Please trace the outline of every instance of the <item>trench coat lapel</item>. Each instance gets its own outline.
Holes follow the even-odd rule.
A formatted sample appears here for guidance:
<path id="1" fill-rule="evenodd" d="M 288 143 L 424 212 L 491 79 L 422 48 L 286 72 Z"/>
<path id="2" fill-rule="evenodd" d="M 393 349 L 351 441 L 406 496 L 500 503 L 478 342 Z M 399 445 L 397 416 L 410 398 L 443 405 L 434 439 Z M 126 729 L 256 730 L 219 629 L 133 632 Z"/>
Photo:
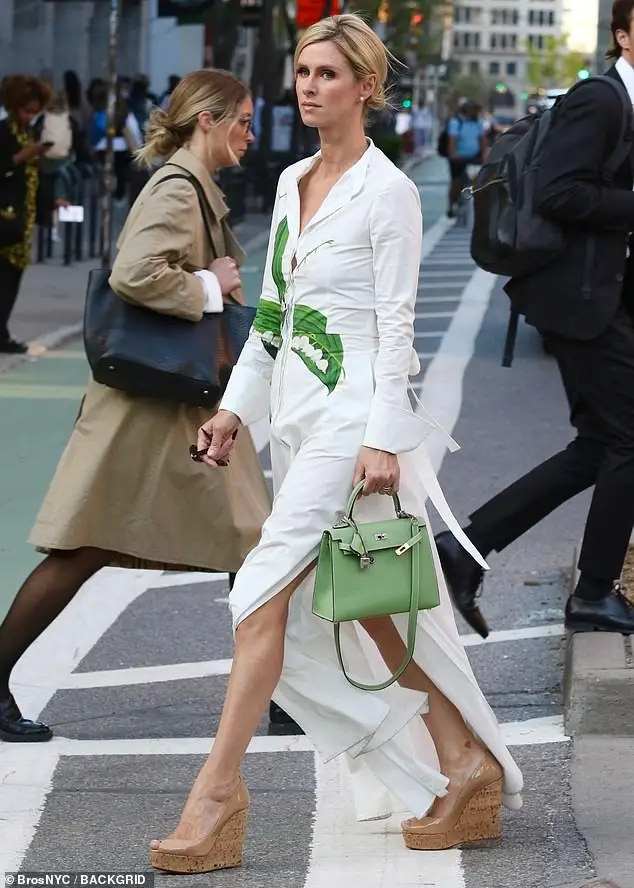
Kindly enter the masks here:
<path id="1" fill-rule="evenodd" d="M 207 219 L 209 223 L 213 252 L 216 257 L 234 254 L 228 249 L 229 245 L 226 241 L 226 232 L 230 231 L 226 221 L 229 211 L 221 191 L 217 186 L 208 172 L 195 156 L 185 149 L 179 149 L 168 162 L 165 166 L 177 166 L 196 178 L 202 187 L 211 212 L 207 212 Z M 236 245 L 243 258 L 243 251 L 231 233 L 232 246 Z M 233 257 L 240 261 L 240 256 Z"/>

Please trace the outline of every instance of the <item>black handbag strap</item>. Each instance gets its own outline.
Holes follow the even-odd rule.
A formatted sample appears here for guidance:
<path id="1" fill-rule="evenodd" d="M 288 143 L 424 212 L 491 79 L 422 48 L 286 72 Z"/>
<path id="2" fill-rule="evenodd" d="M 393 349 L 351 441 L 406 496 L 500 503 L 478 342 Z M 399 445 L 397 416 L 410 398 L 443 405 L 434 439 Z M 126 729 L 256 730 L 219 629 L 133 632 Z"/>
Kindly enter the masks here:
<path id="1" fill-rule="evenodd" d="M 190 182 L 196 191 L 205 229 L 207 237 L 211 246 L 213 247 L 213 242 L 209 217 L 211 209 L 203 188 L 199 181 L 192 175 L 185 173 L 174 173 L 162 178 L 161 182 L 177 179 L 183 179 Z"/>
<path id="2" fill-rule="evenodd" d="M 174 179 L 184 179 L 190 182 L 196 191 L 207 237 L 210 245 L 213 250 L 213 240 L 209 218 L 211 214 L 211 207 L 203 188 L 197 178 L 190 174 L 184 173 L 175 173 L 164 177 L 160 180 L 163 182 Z M 231 294 L 227 294 L 228 298 L 233 302 L 239 305 L 242 304 Z"/>

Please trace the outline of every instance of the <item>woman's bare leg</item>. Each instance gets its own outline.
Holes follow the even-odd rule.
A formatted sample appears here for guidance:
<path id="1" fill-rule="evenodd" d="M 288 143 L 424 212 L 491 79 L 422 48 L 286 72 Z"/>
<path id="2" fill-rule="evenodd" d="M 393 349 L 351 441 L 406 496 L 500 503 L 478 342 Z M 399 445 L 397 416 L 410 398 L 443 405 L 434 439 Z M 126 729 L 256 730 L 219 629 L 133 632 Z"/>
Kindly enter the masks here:
<path id="1" fill-rule="evenodd" d="M 430 813 L 440 818 L 451 809 L 456 794 L 469 778 L 482 757 L 482 748 L 464 721 L 458 710 L 436 686 L 416 663 L 412 662 L 398 681 L 402 686 L 427 693 L 429 697 L 429 711 L 424 718 L 437 750 L 441 771 L 450 780 L 447 795 L 437 799 Z M 396 627 L 390 616 L 362 621 L 362 625 L 374 641 L 384 661 L 390 670 L 395 671 L 402 662 L 406 653 L 406 648 Z"/>
<path id="2" fill-rule="evenodd" d="M 234 657 L 218 731 L 211 752 L 196 779 L 182 813 L 179 825 L 171 838 L 192 841 L 211 832 L 224 802 L 232 795 L 237 786 L 241 762 L 281 675 L 284 651 L 284 639 L 289 605 L 292 595 L 313 568 L 313 563 L 306 568 L 286 587 L 237 626 Z"/>

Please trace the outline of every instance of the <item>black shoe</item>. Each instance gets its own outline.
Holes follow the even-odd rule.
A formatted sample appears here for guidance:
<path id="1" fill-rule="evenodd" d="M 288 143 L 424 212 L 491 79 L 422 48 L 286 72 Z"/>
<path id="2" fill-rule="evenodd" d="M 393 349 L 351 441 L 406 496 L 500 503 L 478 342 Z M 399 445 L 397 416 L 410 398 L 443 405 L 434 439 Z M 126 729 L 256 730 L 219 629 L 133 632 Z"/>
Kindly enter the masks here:
<path id="1" fill-rule="evenodd" d="M 0 739 L 9 742 L 42 742 L 50 740 L 53 736 L 52 730 L 44 723 L 36 722 L 23 718 L 12 694 L 0 698 Z"/>
<path id="2" fill-rule="evenodd" d="M 302 729 L 284 710 L 271 700 L 269 708 L 269 735 L 274 734 L 288 735 L 297 734 L 305 734 Z"/>
<path id="3" fill-rule="evenodd" d="M 0 353 L 9 354 L 25 354 L 28 350 L 28 344 L 9 338 L 4 340 L 0 340 Z"/>
<path id="4" fill-rule="evenodd" d="M 462 547 L 450 531 L 446 531 L 438 534 L 435 538 L 439 556 L 449 591 L 456 608 L 471 628 L 485 639 L 489 633 L 489 628 L 476 602 L 477 595 L 484 573 L 483 569 Z"/>
<path id="5" fill-rule="evenodd" d="M 572 632 L 581 632 L 604 631 L 621 633 L 625 635 L 634 634 L 634 608 L 621 592 L 619 584 L 615 584 L 610 593 L 603 598 L 596 600 L 585 600 L 574 595 L 567 600 L 565 611 L 565 628 Z"/>

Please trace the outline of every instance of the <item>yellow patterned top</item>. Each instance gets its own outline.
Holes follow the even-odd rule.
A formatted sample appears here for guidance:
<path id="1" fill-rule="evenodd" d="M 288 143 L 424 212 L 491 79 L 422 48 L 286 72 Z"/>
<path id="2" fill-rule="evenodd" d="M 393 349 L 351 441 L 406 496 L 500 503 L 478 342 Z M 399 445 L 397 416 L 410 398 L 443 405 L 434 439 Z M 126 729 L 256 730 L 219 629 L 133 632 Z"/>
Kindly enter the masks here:
<path id="1" fill-rule="evenodd" d="M 32 248 L 32 235 L 36 217 L 36 204 L 39 176 L 38 159 L 35 158 L 25 164 L 26 186 L 25 213 L 25 228 L 24 237 L 21 243 L 5 246 L 0 246 L 0 257 L 19 268 L 25 269 L 30 264 Z M 15 121 L 9 119 L 8 124 L 10 130 L 22 149 L 32 141 L 29 133 L 18 126 Z"/>

